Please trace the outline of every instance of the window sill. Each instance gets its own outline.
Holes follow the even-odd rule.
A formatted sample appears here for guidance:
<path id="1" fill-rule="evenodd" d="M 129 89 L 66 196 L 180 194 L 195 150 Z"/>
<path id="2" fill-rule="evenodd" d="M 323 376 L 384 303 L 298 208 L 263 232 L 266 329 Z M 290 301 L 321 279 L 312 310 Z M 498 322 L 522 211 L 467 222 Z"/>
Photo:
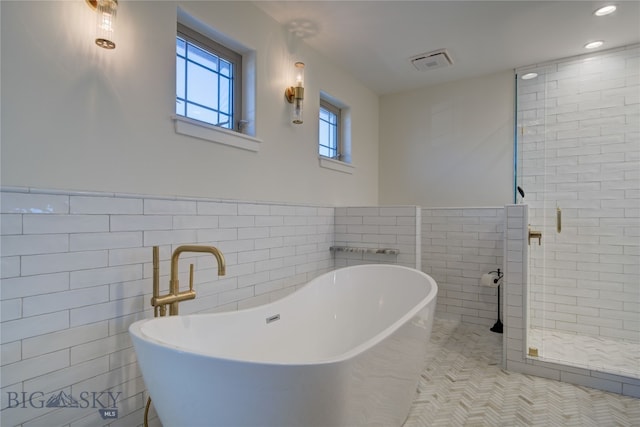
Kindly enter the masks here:
<path id="1" fill-rule="evenodd" d="M 321 167 L 349 174 L 353 174 L 355 167 L 351 164 L 336 160 L 321 156 L 319 158 L 320 167 Z"/>
<path id="2" fill-rule="evenodd" d="M 262 140 L 230 130 L 222 128 L 192 119 L 176 115 L 171 116 L 175 123 L 175 129 L 176 133 L 201 139 L 241 149 L 258 152 L 261 144 Z"/>

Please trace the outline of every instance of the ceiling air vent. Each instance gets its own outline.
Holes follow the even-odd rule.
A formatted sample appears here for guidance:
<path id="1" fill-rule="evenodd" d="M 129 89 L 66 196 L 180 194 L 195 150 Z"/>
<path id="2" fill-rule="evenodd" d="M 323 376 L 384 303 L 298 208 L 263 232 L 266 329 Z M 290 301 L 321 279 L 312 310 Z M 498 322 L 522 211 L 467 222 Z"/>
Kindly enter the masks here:
<path id="1" fill-rule="evenodd" d="M 449 54 L 445 49 L 435 51 L 418 55 L 411 58 L 410 59 L 411 62 L 416 69 L 420 71 L 426 71 L 430 70 L 445 67 L 454 64 Z"/>

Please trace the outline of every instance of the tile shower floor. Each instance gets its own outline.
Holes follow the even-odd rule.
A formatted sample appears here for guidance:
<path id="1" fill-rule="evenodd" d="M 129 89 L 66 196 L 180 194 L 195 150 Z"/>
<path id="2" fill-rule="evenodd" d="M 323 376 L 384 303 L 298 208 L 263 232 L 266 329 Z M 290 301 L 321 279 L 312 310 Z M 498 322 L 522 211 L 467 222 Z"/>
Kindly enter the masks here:
<path id="1" fill-rule="evenodd" d="M 529 346 L 538 348 L 541 359 L 551 361 L 571 361 L 574 366 L 601 370 L 629 377 L 637 378 L 640 372 L 640 344 L 616 340 L 572 334 L 551 330 L 543 330 L 539 328 L 534 328 L 529 331 Z"/>
<path id="2" fill-rule="evenodd" d="M 633 398 L 542 378 L 503 371 L 501 367 L 502 335 L 490 332 L 488 327 L 440 319 L 436 319 L 428 352 L 429 364 L 423 372 L 418 389 L 418 394 L 403 427 L 449 426 L 640 426 L 640 399 Z"/>

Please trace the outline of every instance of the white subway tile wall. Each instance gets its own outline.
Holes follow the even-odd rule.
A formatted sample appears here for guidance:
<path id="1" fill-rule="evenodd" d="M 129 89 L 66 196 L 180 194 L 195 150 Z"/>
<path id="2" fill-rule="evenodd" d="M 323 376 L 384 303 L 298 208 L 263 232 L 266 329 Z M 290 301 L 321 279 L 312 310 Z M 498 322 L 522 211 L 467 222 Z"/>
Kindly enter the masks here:
<path id="1" fill-rule="evenodd" d="M 462 321 L 490 326 L 496 323 L 498 314 L 497 289 L 481 285 L 480 281 L 483 274 L 503 268 L 503 208 L 422 208 L 422 269 L 436 280 L 439 290 L 436 311 L 437 316 L 457 319 Z"/>
<path id="2" fill-rule="evenodd" d="M 218 278 L 216 259 L 207 255 L 184 254 L 180 259 L 180 282 L 186 287 L 190 262 L 194 264 L 197 298 L 180 306 L 181 314 L 235 310 L 270 302 L 288 294 L 318 275 L 340 266 L 374 262 L 390 262 L 416 267 L 420 261 L 420 210 L 416 207 L 346 208 L 175 198 L 17 188 L 4 188 L 1 194 L 1 242 L 2 277 L 0 298 L 2 319 L 1 334 L 2 425 L 99 425 L 113 420 L 103 421 L 96 408 L 81 401 L 78 408 L 47 408 L 47 400 L 62 393 L 75 398 L 105 392 L 118 393 L 118 418 L 113 425 L 137 425 L 141 423 L 147 396 L 127 329 L 132 322 L 153 315 L 150 305 L 152 282 L 152 245 L 160 246 L 161 292 L 168 292 L 169 262 L 172 251 L 181 244 L 215 245 L 225 254 L 228 274 Z M 375 255 L 352 259 L 334 258 L 329 248 L 337 242 L 344 245 L 391 247 L 401 250 L 397 256 Z M 358 227 L 346 230 L 346 225 L 352 222 Z"/>
<path id="3" fill-rule="evenodd" d="M 640 44 L 627 47 L 535 66 L 539 75 L 537 79 L 518 81 L 518 121 L 521 135 L 519 139 L 521 182 L 530 211 L 529 217 L 532 228 L 542 231 L 543 246 L 531 246 L 531 326 L 640 343 Z M 556 232 L 556 210 L 559 206 L 562 217 L 561 233 Z"/>
<path id="4" fill-rule="evenodd" d="M 420 239 L 421 219 L 421 209 L 416 206 L 385 206 L 383 207 L 341 207 L 335 209 L 335 245 L 351 248 L 380 249 L 393 249 L 398 250 L 397 255 L 362 252 L 335 252 L 335 258 L 336 267 L 370 263 L 391 263 L 421 269 L 421 244 Z"/>
<path id="5" fill-rule="evenodd" d="M 118 422 L 124 425 L 141 424 L 146 394 L 127 329 L 134 320 L 152 316 L 150 305 L 152 283 L 151 246 L 160 245 L 162 290 L 167 292 L 170 254 L 180 244 L 215 245 L 225 254 L 228 275 L 218 278 L 216 261 L 210 256 L 183 255 L 180 262 L 181 282 L 187 284 L 188 263 L 194 263 L 197 299 L 181 306 L 181 313 L 234 310 L 268 302 L 286 295 L 316 276 L 335 268 L 330 248 L 334 241 L 334 208 L 205 200 L 173 199 L 111 194 L 83 194 L 11 188 L 2 192 L 1 223 L 2 282 L 1 286 L 2 340 L 2 411 L 0 415 L 3 425 L 97 425 L 103 422 L 96 408 L 46 408 L 47 399 L 61 391 L 78 399 L 84 393 L 111 391 L 118 394 Z"/>

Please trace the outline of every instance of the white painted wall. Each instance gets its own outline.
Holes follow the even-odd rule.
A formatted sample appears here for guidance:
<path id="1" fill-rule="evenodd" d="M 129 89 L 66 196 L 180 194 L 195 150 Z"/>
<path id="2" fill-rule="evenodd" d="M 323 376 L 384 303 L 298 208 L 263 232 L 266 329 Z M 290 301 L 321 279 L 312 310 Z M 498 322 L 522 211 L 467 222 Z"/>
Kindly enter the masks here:
<path id="1" fill-rule="evenodd" d="M 117 46 L 112 52 L 94 46 L 94 17 L 84 0 L 1 3 L 2 64 L 2 185 L 11 186 L 170 195 L 330 204 L 377 204 L 378 136 L 378 96 L 301 42 L 289 40 L 282 27 L 249 2 L 124 1 L 119 4 Z M 263 140 L 258 154 L 176 134 L 172 117 L 175 106 L 175 36 L 178 6 L 196 18 L 255 51 L 257 67 L 257 137 Z M 351 107 L 353 175 L 319 168 L 317 154 L 317 114 L 320 90 L 332 94 Z M 283 95 L 294 59 L 307 64 L 306 81 L 305 124 L 298 127 L 289 123 L 289 108 Z"/>
<path id="2" fill-rule="evenodd" d="M 379 199 L 381 204 L 414 204 L 427 207 L 499 206 L 513 201 L 514 74 L 511 70 L 499 73 L 425 88 L 420 90 L 383 96 L 380 100 L 380 144 Z"/>

